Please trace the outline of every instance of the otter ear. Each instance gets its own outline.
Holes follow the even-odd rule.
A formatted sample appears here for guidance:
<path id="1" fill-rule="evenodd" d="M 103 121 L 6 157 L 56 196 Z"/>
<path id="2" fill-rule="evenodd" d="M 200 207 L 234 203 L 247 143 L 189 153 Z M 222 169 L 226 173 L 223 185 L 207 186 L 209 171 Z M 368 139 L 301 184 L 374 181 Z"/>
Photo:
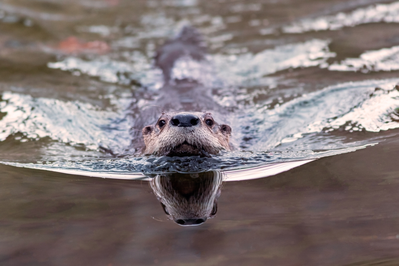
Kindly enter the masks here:
<path id="1" fill-rule="evenodd" d="M 220 129 L 223 134 L 230 135 L 232 130 L 230 126 L 225 124 L 221 124 L 223 125 L 220 125 Z"/>
<path id="2" fill-rule="evenodd" d="M 142 130 L 143 137 L 144 136 L 152 133 L 150 132 L 153 132 L 154 128 L 155 127 L 151 125 L 149 126 L 145 126 Z"/>

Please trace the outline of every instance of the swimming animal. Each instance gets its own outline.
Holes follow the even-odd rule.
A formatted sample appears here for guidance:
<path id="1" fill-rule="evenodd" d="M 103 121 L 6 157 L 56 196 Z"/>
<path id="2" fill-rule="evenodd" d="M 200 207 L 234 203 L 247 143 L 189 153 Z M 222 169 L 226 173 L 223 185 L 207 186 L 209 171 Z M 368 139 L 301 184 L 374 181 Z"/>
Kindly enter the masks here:
<path id="1" fill-rule="evenodd" d="M 142 130 L 142 134 L 144 142 L 144 146 L 141 153 L 145 155 L 170 156 L 180 156 L 203 155 L 217 154 L 221 151 L 230 151 L 234 148 L 230 141 L 232 130 L 229 125 L 217 122 L 211 113 L 206 110 L 219 109 L 219 105 L 212 100 L 211 89 L 204 85 L 198 80 L 187 78 L 176 78 L 173 74 L 173 68 L 178 60 L 191 60 L 200 63 L 205 60 L 206 54 L 206 48 L 202 37 L 195 28 L 185 26 L 176 38 L 166 41 L 157 51 L 155 58 L 155 66 L 161 69 L 163 74 L 164 85 L 160 90 L 158 99 L 153 103 L 157 108 L 163 110 L 158 119 L 154 124 L 145 126 Z"/>

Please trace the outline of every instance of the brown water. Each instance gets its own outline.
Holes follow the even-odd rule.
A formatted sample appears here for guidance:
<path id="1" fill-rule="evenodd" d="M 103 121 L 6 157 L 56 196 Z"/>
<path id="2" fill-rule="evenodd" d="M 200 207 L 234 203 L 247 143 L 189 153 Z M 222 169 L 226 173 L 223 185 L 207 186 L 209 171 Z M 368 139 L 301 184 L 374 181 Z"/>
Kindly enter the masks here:
<path id="1" fill-rule="evenodd" d="M 399 265 L 399 193 L 399 170 L 396 161 L 398 155 L 399 83 L 399 2 L 365 0 L 335 1 L 201 1 L 197 0 L 137 1 L 109 0 L 86 1 L 2 0 L 0 4 L 0 171 L 0 265 L 364 265 Z M 140 111 L 153 101 L 162 82 L 160 72 L 152 67 L 152 57 L 157 46 L 189 24 L 199 29 L 208 43 L 210 67 L 199 78 L 214 91 L 215 101 L 230 112 L 225 117 L 232 126 L 238 151 L 207 159 L 199 158 L 192 160 L 133 156 L 130 145 Z M 184 66 L 176 65 L 175 75 L 185 75 Z M 183 227 L 170 220 L 181 223 L 203 223 L 198 226 Z"/>

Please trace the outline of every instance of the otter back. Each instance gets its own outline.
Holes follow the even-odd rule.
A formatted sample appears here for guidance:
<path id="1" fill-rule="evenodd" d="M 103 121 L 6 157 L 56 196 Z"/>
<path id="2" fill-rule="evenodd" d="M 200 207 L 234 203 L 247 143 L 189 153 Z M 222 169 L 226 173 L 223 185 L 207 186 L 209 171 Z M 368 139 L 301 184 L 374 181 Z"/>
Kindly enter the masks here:
<path id="1" fill-rule="evenodd" d="M 171 156 L 184 156 L 217 154 L 221 151 L 231 151 L 233 147 L 230 142 L 231 126 L 217 122 L 209 111 L 221 113 L 222 107 L 214 101 L 211 88 L 201 82 L 203 72 L 199 71 L 199 79 L 176 75 L 181 68 L 190 74 L 194 71 L 188 67 L 193 61 L 201 67 L 205 63 L 206 50 L 204 42 L 197 30 L 191 27 L 185 27 L 177 37 L 168 41 L 158 49 L 154 64 L 162 70 L 164 77 L 164 86 L 159 90 L 155 101 L 142 112 L 141 120 L 148 123 L 142 130 L 144 146 L 141 153 L 146 155 Z M 158 119 L 147 119 L 149 114 L 154 113 L 151 109 L 158 109 Z"/>
<path id="2" fill-rule="evenodd" d="M 155 58 L 155 66 L 159 67 L 162 71 L 164 76 L 164 80 L 166 83 L 170 81 L 171 77 L 171 71 L 176 61 L 181 57 L 188 56 L 195 60 L 199 61 L 203 60 L 206 54 L 206 45 L 202 37 L 198 31 L 194 27 L 185 26 L 182 30 L 177 37 L 173 39 L 168 41 L 162 46 L 158 49 Z"/>

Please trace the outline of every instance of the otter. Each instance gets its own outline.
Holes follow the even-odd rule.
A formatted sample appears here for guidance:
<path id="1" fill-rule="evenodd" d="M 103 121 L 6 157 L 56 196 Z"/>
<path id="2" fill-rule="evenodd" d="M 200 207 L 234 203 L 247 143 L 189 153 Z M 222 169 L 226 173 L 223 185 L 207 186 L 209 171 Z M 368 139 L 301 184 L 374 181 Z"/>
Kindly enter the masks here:
<path id="1" fill-rule="evenodd" d="M 142 155 L 173 156 L 214 155 L 222 151 L 230 151 L 234 148 L 230 141 L 232 129 L 229 125 L 216 122 L 209 109 L 222 109 L 219 105 L 212 100 L 210 89 L 199 81 L 191 78 L 178 78 L 173 75 L 173 68 L 178 60 L 193 60 L 199 63 L 205 60 L 206 52 L 206 48 L 201 36 L 195 28 L 185 26 L 176 38 L 166 41 L 157 51 L 155 58 L 155 66 L 161 69 L 163 74 L 164 84 L 160 90 L 158 100 L 152 105 L 163 110 L 155 124 L 145 126 L 142 130 L 142 137 L 144 141 L 144 146 L 141 151 Z"/>
<path id="2" fill-rule="evenodd" d="M 183 112 L 179 113 L 163 113 L 157 122 L 155 126 L 146 126 L 143 130 L 143 134 L 145 145 L 144 154 L 164 155 L 173 156 L 218 154 L 222 150 L 230 151 L 231 147 L 229 139 L 231 132 L 230 126 L 224 124 L 220 125 L 215 121 L 210 113 L 194 113 Z"/>

